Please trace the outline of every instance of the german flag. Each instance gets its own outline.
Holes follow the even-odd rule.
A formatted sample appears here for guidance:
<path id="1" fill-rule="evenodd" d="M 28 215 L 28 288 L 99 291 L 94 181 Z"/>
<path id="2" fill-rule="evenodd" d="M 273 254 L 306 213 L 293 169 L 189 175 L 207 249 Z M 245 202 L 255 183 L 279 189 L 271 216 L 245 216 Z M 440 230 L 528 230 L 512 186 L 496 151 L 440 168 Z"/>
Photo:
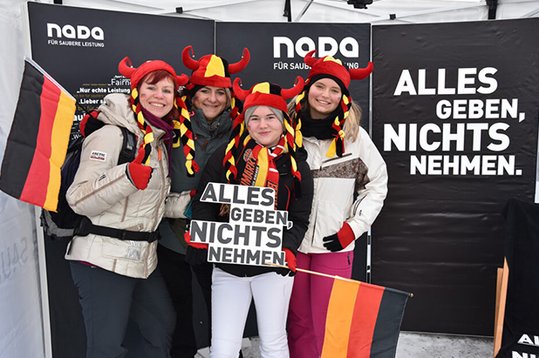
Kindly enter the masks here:
<path id="1" fill-rule="evenodd" d="M 395 357 L 401 322 L 407 300 L 410 295 L 404 292 L 349 279 L 335 278 L 329 300 L 322 354 L 321 358 L 391 358 Z"/>
<path id="2" fill-rule="evenodd" d="M 65 158 L 75 111 L 75 99 L 38 66 L 35 62 L 26 59 L 18 101 L 10 133 L 8 137 L 0 174 L 0 189 L 6 193 L 18 199 L 44 208 L 51 211 L 56 211 L 61 179 L 61 167 Z"/>

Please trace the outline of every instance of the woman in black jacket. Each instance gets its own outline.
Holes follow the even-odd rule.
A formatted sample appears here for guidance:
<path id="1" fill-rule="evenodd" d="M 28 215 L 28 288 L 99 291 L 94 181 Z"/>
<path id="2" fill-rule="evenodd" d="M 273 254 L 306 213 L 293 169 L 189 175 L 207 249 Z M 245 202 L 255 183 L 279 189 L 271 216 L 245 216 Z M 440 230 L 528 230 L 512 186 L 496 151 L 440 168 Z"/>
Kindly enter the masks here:
<path id="1" fill-rule="evenodd" d="M 191 56 L 192 46 L 186 46 L 182 53 L 182 59 L 185 66 L 192 70 L 185 92 L 187 108 L 190 112 L 196 162 L 200 170 L 191 176 L 185 169 L 187 156 L 183 147 L 174 148 L 171 153 L 171 192 L 167 199 L 165 218 L 159 226 L 160 236 L 158 250 L 159 265 L 171 296 L 176 312 L 176 327 L 173 335 L 171 349 L 171 358 L 193 358 L 197 352 L 197 345 L 202 346 L 203 339 L 195 339 L 195 332 L 193 324 L 193 291 L 192 270 L 201 289 L 208 315 L 211 319 L 211 280 L 213 265 L 209 264 L 196 248 L 188 247 L 183 239 L 186 226 L 189 220 L 189 204 L 208 159 L 218 148 L 228 142 L 233 120 L 239 110 L 235 106 L 231 92 L 232 82 L 230 75 L 243 70 L 251 59 L 248 49 L 244 49 L 242 58 L 238 62 L 230 63 L 225 59 L 214 54 L 208 54 L 196 59 Z M 207 321 L 208 341 L 211 337 L 211 321 Z"/>
<path id="2" fill-rule="evenodd" d="M 283 230 L 282 245 L 288 268 L 217 263 L 213 272 L 212 289 L 212 332 L 211 357 L 236 357 L 241 345 L 244 327 L 252 298 L 256 307 L 261 357 L 288 357 L 286 323 L 288 307 L 293 281 L 292 276 L 295 270 L 295 254 L 307 229 L 312 201 L 313 182 L 304 151 L 301 147 L 301 137 L 296 135 L 296 131 L 287 114 L 286 101 L 301 91 L 303 87 L 303 80 L 299 77 L 296 85 L 288 90 L 269 83 L 259 83 L 248 91 L 240 89 L 238 78 L 234 83 L 234 94 L 241 100 L 245 100 L 243 113 L 234 121 L 230 143 L 215 152 L 208 162 L 201 178 L 193 206 L 193 220 L 214 221 L 228 221 L 229 207 L 225 204 L 202 202 L 198 200 L 209 182 L 276 188 L 275 209 L 288 211 L 288 220 L 294 225 Z"/>

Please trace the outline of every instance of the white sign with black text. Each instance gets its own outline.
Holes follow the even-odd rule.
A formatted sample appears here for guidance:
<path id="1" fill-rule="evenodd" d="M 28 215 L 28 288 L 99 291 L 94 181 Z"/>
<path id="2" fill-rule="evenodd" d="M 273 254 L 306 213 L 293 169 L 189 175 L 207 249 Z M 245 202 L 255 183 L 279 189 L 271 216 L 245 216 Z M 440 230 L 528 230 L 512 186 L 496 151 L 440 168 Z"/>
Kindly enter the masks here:
<path id="1" fill-rule="evenodd" d="M 200 199 L 201 202 L 229 205 L 229 222 L 221 222 L 192 220 L 190 227 L 191 242 L 208 244 L 208 262 L 237 264 L 261 266 L 274 265 L 285 266 L 285 254 L 281 251 L 283 231 L 292 227 L 292 222 L 288 221 L 288 211 L 275 210 L 275 190 L 271 188 L 217 183 L 208 183 Z"/>

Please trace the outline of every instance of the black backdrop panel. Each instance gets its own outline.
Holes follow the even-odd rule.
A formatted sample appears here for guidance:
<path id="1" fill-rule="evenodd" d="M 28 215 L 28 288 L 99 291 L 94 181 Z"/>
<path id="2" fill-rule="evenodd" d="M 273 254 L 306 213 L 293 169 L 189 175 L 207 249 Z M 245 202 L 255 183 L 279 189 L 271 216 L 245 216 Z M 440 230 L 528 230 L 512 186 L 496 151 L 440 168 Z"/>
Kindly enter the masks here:
<path id="1" fill-rule="evenodd" d="M 510 200 L 504 209 L 504 215 L 506 232 L 505 239 L 505 255 L 508 266 L 508 274 L 507 299 L 503 321 L 503 337 L 501 347 L 495 358 L 531 357 L 539 357 L 539 307 L 537 303 L 539 299 L 539 286 L 536 281 L 539 274 L 539 264 L 537 259 L 539 255 L 539 205 L 527 203 L 517 200 Z"/>
<path id="2" fill-rule="evenodd" d="M 79 105 L 76 114 L 77 118 L 81 118 L 83 110 L 96 107 L 105 95 L 114 91 L 129 92 L 129 83 L 118 72 L 118 62 L 128 55 L 136 67 L 148 59 L 161 59 L 171 64 L 178 73 L 190 74 L 181 61 L 181 52 L 184 46 L 192 44 L 200 54 L 212 53 L 214 46 L 214 22 L 212 21 L 97 10 L 35 3 L 28 3 L 32 52 L 32 58 L 76 98 Z"/>
<path id="3" fill-rule="evenodd" d="M 373 283 L 399 288 L 415 294 L 414 298 L 409 301 L 403 323 L 404 330 L 466 334 L 493 335 L 496 268 L 503 263 L 503 223 L 501 211 L 506 201 L 514 197 L 532 203 L 535 184 L 539 95 L 539 20 L 526 20 L 438 24 L 373 26 L 373 57 L 376 68 L 373 79 L 373 138 L 389 166 L 389 192 L 384 208 L 373 229 Z"/>
<path id="4" fill-rule="evenodd" d="M 370 24 L 331 24 L 309 23 L 224 23 L 216 22 L 216 33 L 217 53 L 232 62 L 237 61 L 245 46 L 251 51 L 251 62 L 246 69 L 237 75 L 243 80 L 243 88 L 249 88 L 257 82 L 267 81 L 275 83 L 285 88 L 291 88 L 297 75 L 307 78 L 308 68 L 303 61 L 304 54 L 313 49 L 317 49 L 321 55 L 331 55 L 339 59 L 347 65 L 355 67 L 365 67 L 370 59 Z M 369 80 L 351 81 L 350 90 L 352 97 L 359 102 L 365 113 L 369 113 Z M 368 115 L 365 115 L 363 125 L 368 124 Z"/>
<path id="5" fill-rule="evenodd" d="M 216 22 L 216 33 L 217 53 L 231 62 L 237 61 L 241 55 L 243 48 L 247 47 L 251 54 L 251 61 L 245 70 L 236 75 L 242 79 L 243 88 L 249 88 L 258 82 L 267 81 L 275 83 L 285 88 L 291 88 L 298 74 L 306 79 L 308 73 L 308 68 L 303 61 L 304 54 L 313 49 L 317 49 L 317 57 L 330 55 L 341 60 L 345 64 L 354 68 L 365 67 L 370 59 L 370 24 L 285 23 L 224 23 Z M 369 130 L 369 80 L 351 81 L 349 89 L 353 99 L 359 103 L 363 110 L 362 126 Z M 365 236 L 356 245 L 353 273 L 354 278 L 364 281 L 368 280 L 367 275 L 367 248 Z"/>
<path id="6" fill-rule="evenodd" d="M 162 59 L 171 64 L 178 73 L 191 74 L 181 63 L 181 51 L 187 45 L 193 45 L 199 55 L 214 52 L 214 21 L 198 20 L 99 10 L 33 3 L 28 3 L 29 18 L 33 59 L 74 96 L 82 106 L 77 108 L 76 117 L 81 119 L 83 110 L 96 107 L 106 94 L 118 91 L 129 93 L 129 83 L 118 72 L 118 62 L 128 55 L 136 67 L 147 59 Z M 71 279 L 68 262 L 63 258 L 67 242 L 45 239 L 49 293 L 53 354 L 55 358 L 83 357 L 85 349 L 84 327 L 76 290 Z M 194 288 L 194 324 L 199 346 L 208 346 L 206 330 L 208 320 L 200 289 Z M 136 334 L 128 337 L 136 343 Z"/>

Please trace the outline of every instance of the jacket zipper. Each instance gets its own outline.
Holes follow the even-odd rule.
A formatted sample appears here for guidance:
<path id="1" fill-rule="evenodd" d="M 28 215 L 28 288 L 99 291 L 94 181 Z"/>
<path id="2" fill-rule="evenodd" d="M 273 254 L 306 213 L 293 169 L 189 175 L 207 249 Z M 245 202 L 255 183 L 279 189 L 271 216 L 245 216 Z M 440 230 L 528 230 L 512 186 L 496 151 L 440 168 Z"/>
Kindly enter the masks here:
<path id="1" fill-rule="evenodd" d="M 128 204 L 128 201 L 129 197 L 128 195 L 125 199 L 124 204 L 124 209 L 122 215 L 121 222 L 124 222 L 125 220 L 126 215 L 129 202 Z"/>
<path id="2" fill-rule="evenodd" d="M 311 241 L 311 246 L 314 247 L 314 241 L 316 229 L 317 218 L 318 214 L 318 205 L 317 203 L 316 208 L 314 222 L 314 224 L 312 230 L 310 241 Z"/>
<path id="3" fill-rule="evenodd" d="M 161 175 L 161 180 L 162 188 L 165 189 L 166 181 L 166 177 L 164 174 L 163 161 L 159 159 L 160 156 L 161 158 L 161 147 L 157 147 L 158 152 L 158 159 L 159 167 Z M 156 210 L 155 213 L 154 223 L 153 228 L 158 222 L 159 210 Z M 159 200 L 158 202 L 159 204 L 163 200 L 163 196 L 164 190 L 160 190 Z"/>

